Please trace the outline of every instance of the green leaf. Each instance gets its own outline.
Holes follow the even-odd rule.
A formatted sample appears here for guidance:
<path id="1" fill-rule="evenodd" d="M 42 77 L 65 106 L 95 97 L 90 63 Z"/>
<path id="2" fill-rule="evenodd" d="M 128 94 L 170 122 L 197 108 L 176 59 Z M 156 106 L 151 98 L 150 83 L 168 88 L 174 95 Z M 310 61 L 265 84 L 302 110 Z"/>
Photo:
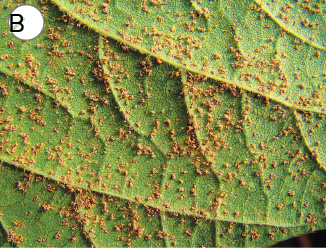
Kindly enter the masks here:
<path id="1" fill-rule="evenodd" d="M 3 229 L 1 227 L 0 238 L 0 243 L 1 247 L 11 247 L 10 243 L 7 241 L 7 237 Z"/>
<path id="2" fill-rule="evenodd" d="M 124 243 L 135 246 L 153 246 L 160 247 L 165 246 L 190 247 L 209 246 L 213 247 L 218 246 L 244 247 L 257 246 L 267 246 L 274 243 L 278 240 L 286 239 L 295 236 L 310 230 L 305 226 L 299 227 L 281 228 L 272 226 L 237 223 L 233 222 L 215 221 L 213 222 L 202 218 L 194 217 L 186 217 L 177 213 L 163 211 L 129 202 L 112 197 L 89 195 L 84 194 L 79 197 L 80 213 L 85 224 L 86 233 L 89 233 L 89 238 L 95 246 L 110 246 L 115 247 L 120 246 Z M 94 205 L 90 206 L 90 199 Z"/>
<path id="3" fill-rule="evenodd" d="M 258 93 L 280 102 L 287 106 L 303 109 L 309 109 L 319 112 L 325 112 L 323 105 L 325 101 L 322 84 L 325 76 L 326 42 L 325 33 L 326 25 L 324 17 L 326 3 L 315 1 L 308 4 L 296 2 L 278 1 L 272 4 L 267 1 L 251 0 L 242 1 L 238 0 L 214 1 L 205 0 L 199 1 L 194 0 L 184 1 L 161 1 L 157 0 L 149 1 L 118 0 L 112 1 L 71 1 L 53 0 L 61 9 L 97 32 L 129 45 L 143 53 L 149 54 L 177 67 L 201 74 L 216 80 L 235 85 L 243 89 Z"/>
<path id="4" fill-rule="evenodd" d="M 0 164 L 1 175 L 8 175 L 0 182 L 2 194 L 0 201 L 0 208 L 1 212 L 0 223 L 7 237 L 6 241 L 2 238 L 1 246 L 8 246 L 9 242 L 13 245 L 20 246 L 44 246 L 48 245 L 57 246 L 75 246 L 84 247 L 90 245 L 82 231 L 81 226 L 74 215 L 74 194 L 66 192 L 65 185 L 49 181 L 42 177 L 29 172 L 24 173 L 22 170 L 14 168 L 5 164 Z"/>
<path id="5" fill-rule="evenodd" d="M 319 19 L 325 9 L 323 5 L 303 5 L 293 6 L 247 1 L 138 1 L 54 1 L 57 6 L 37 0 L 28 2 L 42 10 L 46 21 L 43 33 L 34 40 L 21 42 L 4 30 L 0 44 L 0 159 L 3 163 L 0 168 L 1 181 L 0 222 L 6 239 L 0 238 L 1 245 L 41 246 L 179 246 L 187 247 L 210 246 L 267 246 L 300 234 L 322 229 L 326 226 L 325 169 L 324 94 L 325 50 L 322 32 L 325 27 L 323 19 Z M 6 17 L 19 4 L 2 1 L 0 7 L 4 14 L 1 18 L 1 29 L 6 30 Z M 320 25 L 313 26 L 302 24 L 296 14 L 302 12 Z M 63 219 L 69 219 L 70 226 L 62 226 Z M 55 239 L 56 232 L 62 233 L 63 239 Z M 19 228 L 16 223 L 24 223 L 25 228 Z"/>

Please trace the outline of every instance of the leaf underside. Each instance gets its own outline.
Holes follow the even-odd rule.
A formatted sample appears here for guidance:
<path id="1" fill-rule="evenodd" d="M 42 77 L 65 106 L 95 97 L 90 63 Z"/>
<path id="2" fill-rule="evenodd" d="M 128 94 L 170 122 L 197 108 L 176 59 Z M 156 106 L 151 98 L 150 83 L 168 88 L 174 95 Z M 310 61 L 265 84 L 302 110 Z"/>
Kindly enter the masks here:
<path id="1" fill-rule="evenodd" d="M 22 42 L 7 32 L 6 20 L 13 9 L 23 3 L 7 1 L 0 2 L 1 19 L 0 62 L 0 168 L 0 246 L 136 246 L 143 247 L 158 246 L 201 247 L 232 246 L 236 247 L 267 246 L 300 234 L 322 229 L 326 226 L 325 118 L 326 43 L 324 14 L 326 7 L 325 1 L 240 1 L 234 0 L 120 1 L 27 1 L 42 11 L 45 21 L 44 31 L 35 40 Z"/>

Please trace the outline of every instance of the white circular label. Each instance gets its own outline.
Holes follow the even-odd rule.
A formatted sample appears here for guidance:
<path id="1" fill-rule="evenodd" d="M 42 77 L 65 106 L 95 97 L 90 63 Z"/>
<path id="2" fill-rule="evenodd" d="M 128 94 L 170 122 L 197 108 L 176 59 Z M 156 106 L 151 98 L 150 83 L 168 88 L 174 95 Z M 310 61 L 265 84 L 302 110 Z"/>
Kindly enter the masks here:
<path id="1" fill-rule="evenodd" d="M 9 28 L 10 32 L 16 37 L 22 40 L 31 40 L 35 38 L 42 32 L 44 24 L 44 19 L 42 14 L 36 7 L 29 5 L 21 5 L 13 10 L 10 15 L 8 20 Z"/>

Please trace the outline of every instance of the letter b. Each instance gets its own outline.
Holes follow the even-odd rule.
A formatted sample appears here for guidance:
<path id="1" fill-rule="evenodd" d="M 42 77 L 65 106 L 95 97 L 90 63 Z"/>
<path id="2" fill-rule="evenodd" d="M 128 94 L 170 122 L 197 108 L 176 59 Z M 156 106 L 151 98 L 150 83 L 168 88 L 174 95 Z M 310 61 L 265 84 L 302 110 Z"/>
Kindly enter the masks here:
<path id="1" fill-rule="evenodd" d="M 23 20 L 23 16 L 20 14 L 10 14 L 10 32 L 20 32 L 24 29 L 24 25 L 22 24 Z M 14 16 L 16 16 L 20 18 L 21 19 L 17 22 L 14 22 L 13 19 Z M 15 23 L 16 24 L 20 25 L 20 29 L 17 29 L 17 27 L 14 31 L 13 27 Z"/>

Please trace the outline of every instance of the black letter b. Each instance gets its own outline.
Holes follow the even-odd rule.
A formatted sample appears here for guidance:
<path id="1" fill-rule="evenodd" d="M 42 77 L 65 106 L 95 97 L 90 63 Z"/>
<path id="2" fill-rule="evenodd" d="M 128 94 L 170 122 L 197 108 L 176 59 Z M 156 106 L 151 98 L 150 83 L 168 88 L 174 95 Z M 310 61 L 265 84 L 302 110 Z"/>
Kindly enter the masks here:
<path id="1" fill-rule="evenodd" d="M 23 20 L 23 16 L 19 14 L 10 14 L 10 32 L 20 32 L 24 29 L 24 25 L 22 24 Z M 16 16 L 20 17 L 20 20 L 18 22 L 14 22 L 13 19 L 14 16 Z M 20 29 L 15 29 L 14 31 L 13 27 L 13 24 L 18 24 L 20 25 Z"/>

